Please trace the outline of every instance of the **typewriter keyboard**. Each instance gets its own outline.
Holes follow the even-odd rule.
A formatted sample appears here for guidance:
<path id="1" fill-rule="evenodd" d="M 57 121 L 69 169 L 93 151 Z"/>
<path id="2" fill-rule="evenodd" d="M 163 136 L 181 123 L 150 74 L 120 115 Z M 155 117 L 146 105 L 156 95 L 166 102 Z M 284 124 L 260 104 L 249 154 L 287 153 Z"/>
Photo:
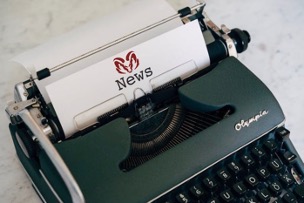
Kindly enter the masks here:
<path id="1" fill-rule="evenodd" d="M 285 138 L 289 131 L 282 127 L 271 133 L 270 133 L 233 154 L 209 168 L 165 194 L 154 202 L 175 203 L 187 203 L 191 202 L 208 203 L 230 202 L 237 203 L 256 203 L 260 202 L 289 203 L 304 202 L 304 187 L 303 164 L 297 154 L 290 145 L 290 140 Z"/>

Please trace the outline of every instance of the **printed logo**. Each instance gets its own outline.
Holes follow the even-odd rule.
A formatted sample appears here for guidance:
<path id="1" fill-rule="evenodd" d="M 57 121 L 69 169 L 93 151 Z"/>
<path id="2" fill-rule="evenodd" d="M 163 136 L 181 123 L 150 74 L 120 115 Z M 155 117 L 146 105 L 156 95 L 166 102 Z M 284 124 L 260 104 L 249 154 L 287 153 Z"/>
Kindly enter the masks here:
<path id="1" fill-rule="evenodd" d="M 113 60 L 115 66 L 118 73 L 121 74 L 128 74 L 114 81 L 117 85 L 119 91 L 120 91 L 128 87 L 133 85 L 138 82 L 144 81 L 147 78 L 151 77 L 153 74 L 151 67 L 148 67 L 139 71 L 135 71 L 138 67 L 140 63 L 139 60 L 134 52 L 135 51 L 132 51 L 128 52 L 125 58 L 117 57 Z"/>
<path id="2" fill-rule="evenodd" d="M 122 74 L 133 73 L 131 72 L 138 68 L 139 64 L 139 60 L 134 52 L 135 51 L 132 51 L 128 52 L 125 58 L 118 57 L 113 60 L 115 66 L 118 73 Z"/>

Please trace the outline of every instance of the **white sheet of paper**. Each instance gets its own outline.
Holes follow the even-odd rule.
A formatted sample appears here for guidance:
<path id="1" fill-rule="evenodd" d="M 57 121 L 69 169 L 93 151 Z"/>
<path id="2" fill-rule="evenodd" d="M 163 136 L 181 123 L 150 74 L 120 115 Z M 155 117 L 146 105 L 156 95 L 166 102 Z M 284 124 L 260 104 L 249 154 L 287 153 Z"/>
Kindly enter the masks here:
<path id="1" fill-rule="evenodd" d="M 198 21 L 195 20 L 133 47 L 119 53 L 51 84 L 46 87 L 47 92 L 51 100 L 66 136 L 67 137 L 80 130 L 88 126 L 93 124 L 97 121 L 97 117 L 125 103 L 130 103 L 135 99 L 145 94 L 151 93 L 153 89 L 180 76 L 186 77 L 209 65 L 209 58 L 203 35 L 202 35 Z"/>
<path id="2" fill-rule="evenodd" d="M 92 50 L 114 41 L 122 37 L 130 34 L 162 20 L 177 13 L 165 0 L 140 0 L 115 11 L 109 15 L 88 23 L 83 26 L 54 39 L 12 59 L 24 67 L 35 77 L 37 71 L 46 68 L 51 68 L 70 60 Z M 57 71 L 53 72 L 51 76 L 40 81 L 35 81 L 47 104 L 51 102 L 45 90 L 46 86 L 69 75 L 85 68 L 91 65 L 118 53 L 130 47 L 132 47 L 145 41 L 182 25 L 182 23 L 179 18 L 175 19 L 130 39 L 87 58 Z"/>

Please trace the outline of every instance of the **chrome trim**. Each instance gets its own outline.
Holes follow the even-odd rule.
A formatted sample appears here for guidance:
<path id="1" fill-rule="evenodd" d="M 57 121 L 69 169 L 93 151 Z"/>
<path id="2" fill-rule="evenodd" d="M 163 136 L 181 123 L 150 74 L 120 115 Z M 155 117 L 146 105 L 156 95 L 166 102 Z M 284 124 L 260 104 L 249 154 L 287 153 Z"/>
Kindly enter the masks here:
<path id="1" fill-rule="evenodd" d="M 31 182 L 31 183 L 34 188 L 34 189 L 40 198 L 44 203 L 47 203 L 47 201 L 46 201 L 38 188 L 29 175 L 25 169 L 26 168 L 23 168 Z"/>
<path id="2" fill-rule="evenodd" d="M 228 48 L 228 50 L 229 56 L 233 56 L 237 58 L 238 55 L 235 44 L 234 45 L 234 40 L 228 35 L 231 31 L 230 29 L 225 26 L 227 25 L 221 25 L 221 30 L 224 34 L 222 36 L 225 41 Z"/>
<path id="3" fill-rule="evenodd" d="M 35 121 L 35 120 L 27 109 L 25 109 L 21 111 L 20 110 L 19 115 L 32 132 L 36 137 L 38 139 L 39 143 L 46 153 L 56 168 L 67 187 L 71 196 L 73 202 L 78 203 L 83 203 L 85 202 L 83 194 L 74 178 L 68 168 L 59 154 L 56 150 L 53 145 L 40 127 Z"/>
<path id="4" fill-rule="evenodd" d="M 229 57 L 230 56 L 232 56 L 236 58 L 238 57 L 237 51 L 234 43 L 233 38 L 232 40 L 228 34 L 226 34 L 222 35 L 222 36 L 225 41 L 228 48 Z"/>
<path id="5" fill-rule="evenodd" d="M 142 33 L 152 29 L 158 26 L 168 22 L 176 18 L 180 17 L 180 14 L 176 14 L 171 16 L 160 21 L 150 25 L 144 28 L 129 34 L 109 43 L 85 53 L 79 56 L 67 61 L 53 67 L 49 68 L 49 70 L 51 73 L 61 69 L 65 67 L 81 60 L 95 54 L 104 50 L 115 45 L 127 40 Z M 206 3 L 203 1 L 199 1 L 198 4 L 197 4 L 190 8 L 192 12 L 199 8 L 204 7 Z M 37 77 L 33 77 L 32 79 L 37 79 Z"/>
<path id="6" fill-rule="evenodd" d="M 206 25 L 220 37 L 222 37 L 225 41 L 227 49 L 226 51 L 227 51 L 229 56 L 234 56 L 236 59 L 238 56 L 237 51 L 233 40 L 228 34 L 230 33 L 230 29 L 225 26 L 226 25 L 221 25 L 221 28 L 220 28 L 212 21 L 211 20 L 206 13 L 207 12 L 203 12 L 204 18 L 205 16 L 205 21 Z"/>
<path id="7" fill-rule="evenodd" d="M 47 203 L 43 196 L 42 195 L 37 187 L 32 181 L 31 179 L 32 185 L 34 188 L 34 189 L 37 193 L 41 200 L 45 203 Z"/>
<path id="8" fill-rule="evenodd" d="M 28 107 L 36 103 L 37 101 L 37 100 L 33 98 L 34 99 L 19 102 L 17 103 L 11 103 L 7 106 L 5 110 L 6 112 L 10 117 L 17 116 L 19 112 Z"/>
<path id="9" fill-rule="evenodd" d="M 54 195 L 60 203 L 63 203 L 62 199 L 61 199 L 50 183 L 42 171 L 39 169 L 39 172 L 50 189 Z"/>
<path id="10" fill-rule="evenodd" d="M 37 102 L 36 99 L 32 98 L 34 99 L 24 101 L 16 102 L 18 103 L 11 101 L 13 102 L 9 102 L 8 105 L 5 110 L 8 117 L 12 124 L 14 125 L 23 122 L 20 119 L 19 115 L 18 117 L 19 112 L 26 108 L 27 108 L 33 105 Z"/>
<path id="11" fill-rule="evenodd" d="M 14 97 L 17 102 L 26 101 L 27 99 L 28 93 L 26 89 L 26 88 L 23 83 L 19 83 L 15 85 L 14 93 Z"/>
<path id="12" fill-rule="evenodd" d="M 22 167 L 21 167 L 30 181 L 32 185 L 35 189 L 35 190 L 38 194 L 38 195 L 43 202 L 46 203 L 47 203 L 43 196 L 42 195 L 37 187 L 28 173 L 25 168 L 23 164 L 22 164 L 20 159 L 18 157 L 19 163 Z"/>
<path id="13" fill-rule="evenodd" d="M 294 179 L 298 185 L 302 184 L 301 178 L 300 177 L 297 171 L 293 166 L 290 170 L 291 173 Z"/>
<path id="14" fill-rule="evenodd" d="M 275 129 L 279 126 L 283 125 L 285 122 L 285 118 L 281 123 L 257 137 L 246 144 L 233 151 L 222 158 L 218 160 L 212 164 L 206 167 L 188 178 L 181 182 L 175 186 L 174 186 L 168 190 L 159 195 L 153 199 L 147 202 L 147 203 L 151 203 L 156 200 L 168 193 L 170 192 L 184 183 L 198 175 L 203 172 L 207 170 L 221 161 L 245 147 L 257 140 L 269 133 Z"/>

